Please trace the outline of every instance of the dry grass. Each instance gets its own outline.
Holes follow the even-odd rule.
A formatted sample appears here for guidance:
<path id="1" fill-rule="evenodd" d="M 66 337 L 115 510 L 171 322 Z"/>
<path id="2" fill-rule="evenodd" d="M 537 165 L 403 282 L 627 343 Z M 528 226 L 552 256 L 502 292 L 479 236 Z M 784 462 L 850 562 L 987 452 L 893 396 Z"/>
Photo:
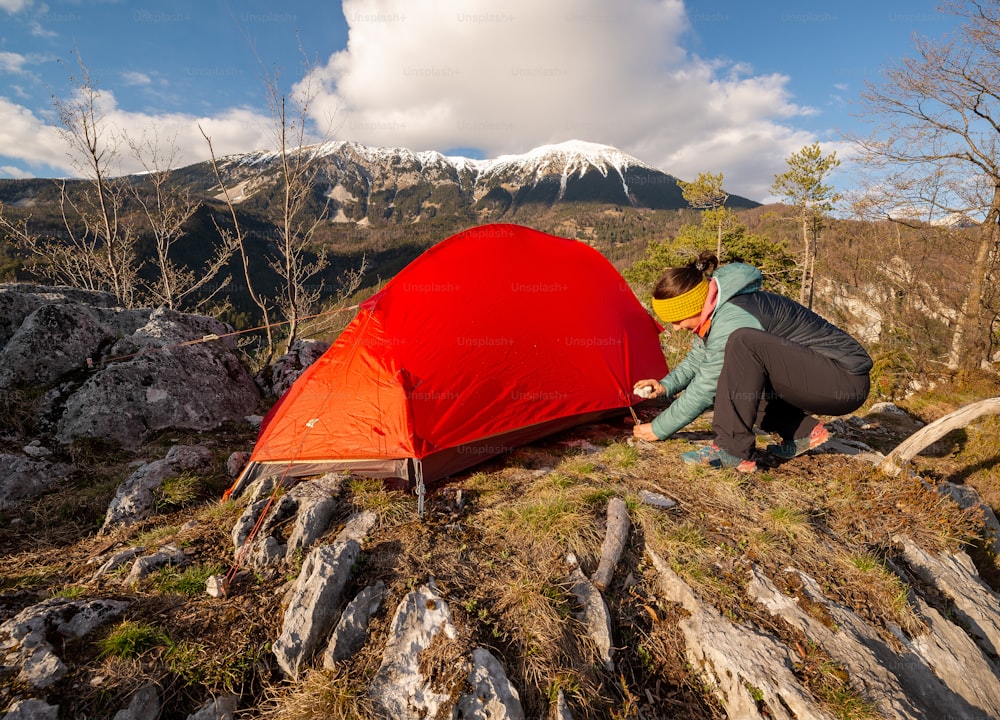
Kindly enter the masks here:
<path id="1" fill-rule="evenodd" d="M 744 592 L 751 565 L 821 616 L 821 606 L 808 602 L 784 570 L 789 566 L 819 580 L 829 600 L 853 609 L 890 639 L 892 626 L 914 634 L 922 629 L 906 597 L 910 586 L 895 572 L 893 534 L 905 533 L 933 552 L 973 546 L 982 530 L 981 517 L 943 498 L 933 486 L 943 480 L 967 482 L 995 505 L 1000 494 L 995 458 L 1000 450 L 1000 422 L 987 420 L 970 429 L 951 455 L 917 458 L 924 478 L 887 478 L 854 460 L 836 455 L 807 455 L 783 464 L 762 462 L 762 471 L 750 476 L 682 465 L 678 456 L 690 446 L 684 439 L 636 446 L 627 443 L 627 424 L 594 425 L 515 451 L 429 492 L 425 517 L 417 517 L 415 497 L 371 480 L 353 480 L 343 488 L 343 504 L 327 538 L 354 512 L 370 509 L 379 516 L 345 596 L 381 579 L 388 595 L 369 629 L 372 640 L 349 662 L 333 670 L 310 670 L 297 683 L 283 679 L 267 649 L 279 630 L 293 567 L 276 574 L 242 572 L 225 599 L 191 596 L 151 579 L 135 590 L 128 620 L 168 629 L 169 644 L 145 650 L 138 659 L 100 659 L 92 641 L 81 641 L 66 650 L 76 669 L 57 687 L 70 714 L 108 717 L 124 704 L 138 677 L 158 681 L 171 707 L 164 717 L 185 717 L 209 696 L 235 691 L 254 718 L 373 718 L 367 687 L 382 661 L 381 646 L 395 607 L 408 592 L 431 578 L 449 605 L 461 641 L 438 643 L 422 657 L 438 688 L 453 693 L 460 683 L 467 647 L 486 647 L 502 661 L 529 717 L 544 717 L 561 690 L 577 718 L 627 720 L 665 715 L 686 720 L 721 720 L 726 714 L 690 668 L 677 625 L 685 613 L 662 599 L 655 574 L 643 557 L 646 544 L 665 557 L 698 594 L 732 620 L 755 625 L 800 650 L 797 674 L 838 718 L 872 718 L 871 709 L 853 693 L 844 672 L 794 630 L 770 617 Z M 113 576 L 91 584 L 92 556 L 131 545 L 175 541 L 189 552 L 194 569 L 229 568 L 234 558 L 229 531 L 242 510 L 240 502 L 218 502 L 226 477 L 198 477 L 198 498 L 182 500 L 181 508 L 103 537 L 96 534 L 103 508 L 128 470 L 124 456 L 80 448 L 90 477 L 105 477 L 41 499 L 16 522 L 13 512 L 0 513 L 0 590 L 8 613 L 55 592 L 113 596 L 124 592 Z M 614 624 L 616 673 L 604 672 L 582 630 L 569 582 L 568 553 L 574 553 L 588 576 L 598 566 L 608 499 L 613 496 L 625 498 L 633 525 L 624 555 L 605 596 Z M 659 491 L 679 501 L 667 511 L 640 504 L 640 490 Z M 707 417 L 687 430 L 695 442 L 708 436 Z M 66 523 L 68 506 L 84 507 L 83 519 Z M 976 557 L 988 580 L 993 558 Z"/>

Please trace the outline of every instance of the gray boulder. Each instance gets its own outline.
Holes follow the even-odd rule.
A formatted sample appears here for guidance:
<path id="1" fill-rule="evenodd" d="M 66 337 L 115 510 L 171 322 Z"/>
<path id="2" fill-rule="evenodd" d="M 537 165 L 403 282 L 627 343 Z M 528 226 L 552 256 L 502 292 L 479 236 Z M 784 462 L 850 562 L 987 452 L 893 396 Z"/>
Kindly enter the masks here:
<path id="1" fill-rule="evenodd" d="M 378 611 L 385 593 L 384 583 L 380 580 L 376 584 L 367 586 L 348 604 L 332 633 L 323 657 L 323 667 L 334 668 L 336 664 L 352 657 L 364 644 L 367 638 L 368 625 L 373 615 Z"/>
<path id="2" fill-rule="evenodd" d="M 131 524 L 147 517 L 153 512 L 155 501 L 154 491 L 162 486 L 165 480 L 178 476 L 186 472 L 198 471 L 208 467 L 212 459 L 212 451 L 200 446 L 175 446 L 169 450 L 165 458 L 142 465 L 119 486 L 107 510 L 102 532 L 118 526 Z"/>
<path id="3" fill-rule="evenodd" d="M 114 297 L 109 293 L 83 290 L 62 286 L 49 286 L 26 283 L 0 283 L 0 345 L 5 345 L 20 327 L 26 318 L 33 312 L 46 305 L 75 303 L 92 307 L 107 308 L 114 308 L 116 304 Z"/>
<path id="4" fill-rule="evenodd" d="M 155 720 L 159 717 L 161 708 L 160 691 L 159 687 L 153 683 L 148 682 L 138 688 L 132 695 L 127 706 L 119 711 L 114 715 L 113 720 Z"/>
<path id="5" fill-rule="evenodd" d="M 106 293 L 14 283 L 0 284 L 0 390 L 27 386 L 49 388 L 33 409 L 35 421 L 65 444 L 80 438 L 101 438 L 116 441 L 129 450 L 136 447 L 161 429 L 211 430 L 231 421 L 241 421 L 256 409 L 262 393 L 238 357 L 231 327 L 210 317 L 176 312 L 165 308 L 124 309 L 114 306 L 113 298 Z"/>
<path id="6" fill-rule="evenodd" d="M 280 667 L 289 677 L 296 678 L 303 664 L 307 662 L 334 625 L 340 605 L 340 600 L 362 548 L 361 543 L 378 518 L 373 513 L 366 511 L 352 517 L 331 545 L 315 547 L 306 558 L 292 589 L 289 603 L 284 616 L 281 633 L 272 648 Z"/>
<path id="7" fill-rule="evenodd" d="M 2 716 L 2 720 L 57 720 L 59 705 L 53 706 L 39 699 L 27 699 L 18 701 L 12 704 L 5 714 Z"/>
<path id="8" fill-rule="evenodd" d="M 61 463 L 53 463 L 43 459 L 11 454 L 0 454 L 0 510 L 9 508 L 19 503 L 39 496 L 73 472 L 74 466 Z"/>
<path id="9" fill-rule="evenodd" d="M 160 568 L 170 565 L 177 566 L 185 565 L 190 561 L 187 556 L 177 545 L 169 544 L 163 546 L 153 553 L 136 559 L 122 584 L 130 587 L 134 586 Z"/>
<path id="10" fill-rule="evenodd" d="M 271 386 L 274 394 L 279 397 L 285 393 L 302 373 L 307 368 L 321 356 L 330 347 L 330 343 L 324 341 L 312 339 L 299 339 L 294 342 L 287 352 L 276 360 L 271 367 Z"/>
<path id="11" fill-rule="evenodd" d="M 22 385 L 45 385 L 55 381 L 68 372 L 86 367 L 87 359 L 95 356 L 103 345 L 109 345 L 124 334 L 130 334 L 147 321 L 150 311 L 97 308 L 76 303 L 59 303 L 40 306 L 29 314 L 0 349 L 0 388 L 6 389 Z"/>
<path id="12" fill-rule="evenodd" d="M 199 341 L 207 336 L 225 334 L 229 327 L 211 318 L 183 314 L 160 308 L 152 313 L 147 324 L 113 346 L 108 355 L 122 359 L 100 366 L 80 387 L 65 399 L 57 426 L 57 438 L 65 444 L 82 437 L 100 437 L 118 441 L 124 448 L 136 448 L 156 432 L 166 429 L 212 430 L 229 421 L 239 421 L 255 409 L 260 399 L 260 392 L 255 382 L 233 351 L 234 345 L 226 340 Z"/>
<path id="13" fill-rule="evenodd" d="M 5 667 L 18 669 L 18 679 L 33 688 L 46 688 L 59 681 L 67 672 L 67 667 L 56 654 L 52 642 L 61 637 L 73 639 L 82 638 L 97 627 L 122 613 L 130 604 L 125 601 L 103 600 L 72 601 L 60 598 L 53 598 L 27 608 L 0 626 L 0 659 Z"/>
<path id="14" fill-rule="evenodd" d="M 263 498 L 248 504 L 231 532 L 237 557 L 244 554 L 252 568 L 263 569 L 285 560 L 293 561 L 310 549 L 327 530 L 338 506 L 336 498 L 344 482 L 344 475 L 329 473 L 319 478 L 297 483 L 287 492 L 272 502 L 270 498 Z M 256 531 L 249 548 L 243 548 L 255 527 Z M 292 526 L 285 539 L 286 527 L 293 518 Z M 267 509 L 267 517 L 261 520 L 261 513 Z"/>
<path id="15" fill-rule="evenodd" d="M 187 720 L 233 720 L 237 708 L 238 696 L 233 694 L 229 694 L 211 700 L 198 709 L 196 712 L 188 716 Z"/>
<path id="16" fill-rule="evenodd" d="M 499 660 L 484 648 L 475 648 L 472 653 L 472 668 L 469 673 L 467 680 L 471 690 L 460 697 L 451 716 L 467 720 L 525 720 L 518 692 L 509 681 Z"/>
<path id="17" fill-rule="evenodd" d="M 448 710 L 450 695 L 435 688 L 421 670 L 420 654 L 429 647 L 440 633 L 453 642 L 459 634 L 451 621 L 451 615 L 448 605 L 431 582 L 407 594 L 398 606 L 391 624 L 390 635 L 385 647 L 382 663 L 369 688 L 369 695 L 376 707 L 379 717 L 397 720 L 416 720 L 429 717 L 437 717 Z"/>

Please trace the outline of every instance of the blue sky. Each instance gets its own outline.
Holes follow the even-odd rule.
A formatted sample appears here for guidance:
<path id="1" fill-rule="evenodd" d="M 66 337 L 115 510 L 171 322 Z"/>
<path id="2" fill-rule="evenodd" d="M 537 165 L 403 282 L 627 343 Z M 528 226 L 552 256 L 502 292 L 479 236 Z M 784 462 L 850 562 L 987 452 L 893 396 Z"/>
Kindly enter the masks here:
<path id="1" fill-rule="evenodd" d="M 728 190 L 762 201 L 787 156 L 815 140 L 849 159 L 843 133 L 857 130 L 857 102 L 865 81 L 877 79 L 880 68 L 912 53 L 914 32 L 938 39 L 953 29 L 952 18 L 937 11 L 935 0 L 745 1 L 737 0 L 434 0 L 346 0 L 342 3 L 174 1 L 166 2 L 0 0 L 0 177 L 49 177 L 75 174 L 58 131 L 51 97 L 69 98 L 78 50 L 99 90 L 109 137 L 154 135 L 176 145 L 178 165 L 204 160 L 208 152 L 198 126 L 211 136 L 218 155 L 274 146 L 263 72 L 277 73 L 283 93 L 308 92 L 314 136 L 482 157 L 525 152 L 540 145 L 574 139 L 613 145 L 682 179 L 703 172 L 723 172 Z M 138 170 L 135 160 L 120 152 L 121 172 Z"/>

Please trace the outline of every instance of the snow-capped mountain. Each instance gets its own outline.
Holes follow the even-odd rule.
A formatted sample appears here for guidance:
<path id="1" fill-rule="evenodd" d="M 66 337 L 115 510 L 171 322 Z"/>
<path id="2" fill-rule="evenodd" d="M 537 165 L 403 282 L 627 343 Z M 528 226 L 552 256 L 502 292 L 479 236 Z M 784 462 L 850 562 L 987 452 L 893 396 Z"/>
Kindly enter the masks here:
<path id="1" fill-rule="evenodd" d="M 573 140 L 536 148 L 526 153 L 481 160 L 446 155 L 433 151 L 416 152 L 408 149 L 373 147 L 347 141 L 338 141 L 302 148 L 317 164 L 317 189 L 330 204 L 330 217 L 339 222 L 371 223 L 382 222 L 413 222 L 445 212 L 469 213 L 479 220 L 494 220 L 529 209 L 574 202 L 599 203 L 660 209 L 670 209 L 686 207 L 676 178 L 610 146 Z M 226 157 L 223 162 L 231 192 L 240 201 L 265 193 L 275 180 L 278 154 L 258 152 Z M 734 207 L 751 207 L 758 203 L 732 195 L 728 204 Z"/>

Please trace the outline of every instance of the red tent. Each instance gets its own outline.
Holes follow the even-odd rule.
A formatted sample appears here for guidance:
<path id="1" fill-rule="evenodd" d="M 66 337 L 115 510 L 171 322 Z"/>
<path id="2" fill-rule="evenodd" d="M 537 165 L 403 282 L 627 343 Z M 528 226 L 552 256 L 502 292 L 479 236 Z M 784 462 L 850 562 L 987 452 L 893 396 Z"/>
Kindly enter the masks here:
<path id="1" fill-rule="evenodd" d="M 508 223 L 471 228 L 443 241 L 424 252 L 367 301 L 330 349 L 303 373 L 266 416 L 248 466 L 232 488 L 237 492 L 260 476 L 305 476 L 339 469 L 370 476 L 402 478 L 419 487 L 544 436 L 624 411 L 637 399 L 630 391 L 636 379 L 664 377 L 667 368 L 658 338 L 660 329 L 613 266 L 598 252 L 585 244 Z"/>

